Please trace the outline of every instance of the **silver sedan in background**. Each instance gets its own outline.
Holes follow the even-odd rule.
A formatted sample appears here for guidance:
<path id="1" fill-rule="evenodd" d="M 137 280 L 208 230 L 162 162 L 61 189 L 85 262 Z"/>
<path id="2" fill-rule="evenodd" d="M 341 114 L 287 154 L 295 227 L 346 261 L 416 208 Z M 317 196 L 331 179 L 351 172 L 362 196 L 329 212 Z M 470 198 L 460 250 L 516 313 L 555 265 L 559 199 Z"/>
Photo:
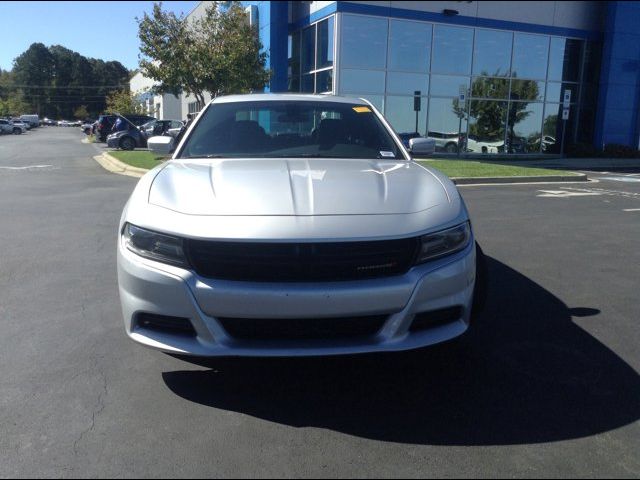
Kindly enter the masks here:
<path id="1" fill-rule="evenodd" d="M 474 307 L 481 305 L 484 278 L 480 274 L 481 250 L 477 247 L 465 205 L 454 184 L 440 172 L 413 161 L 411 154 L 432 154 L 434 146 L 432 139 L 411 139 L 407 150 L 383 116 L 366 100 L 331 96 L 258 94 L 216 98 L 196 117 L 170 159 L 142 177 L 124 208 L 119 227 L 117 245 L 119 289 L 127 336 L 144 345 L 170 353 L 203 356 L 293 356 L 345 354 L 413 349 L 453 339 L 468 330 Z M 150 138 L 149 148 L 161 154 L 174 150 L 173 137 Z"/>

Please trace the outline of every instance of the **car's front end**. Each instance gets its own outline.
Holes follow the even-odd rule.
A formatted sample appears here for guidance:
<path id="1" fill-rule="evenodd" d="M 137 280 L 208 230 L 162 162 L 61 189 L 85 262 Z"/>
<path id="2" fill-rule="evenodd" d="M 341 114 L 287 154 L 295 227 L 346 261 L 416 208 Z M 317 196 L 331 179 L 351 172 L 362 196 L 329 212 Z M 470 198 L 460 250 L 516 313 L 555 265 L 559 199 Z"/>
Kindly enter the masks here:
<path id="1" fill-rule="evenodd" d="M 391 135 L 379 158 L 314 157 L 270 156 L 232 158 L 219 154 L 191 156 L 185 152 L 196 152 L 198 120 L 187 133 L 173 160 L 154 169 L 141 179 L 123 211 L 118 234 L 118 279 L 126 333 L 137 342 L 167 352 L 192 355 L 289 356 L 327 355 L 406 350 L 450 340 L 464 333 L 469 325 L 476 282 L 476 246 L 466 208 L 455 186 L 445 175 L 412 162 L 386 122 L 369 104 L 352 100 L 347 110 L 374 115 L 366 121 L 383 123 Z M 336 103 L 320 100 L 316 109 L 332 120 L 351 114 Z M 303 116 L 285 104 L 274 117 L 282 123 L 298 123 Z M 321 152 L 323 135 L 340 125 L 327 121 L 317 134 Z M 204 118 L 200 138 L 211 139 Z M 261 108 L 269 108 L 264 96 L 259 96 Z M 283 142 L 282 135 L 273 136 L 268 142 Z M 233 125 L 227 134 L 233 144 Z"/>

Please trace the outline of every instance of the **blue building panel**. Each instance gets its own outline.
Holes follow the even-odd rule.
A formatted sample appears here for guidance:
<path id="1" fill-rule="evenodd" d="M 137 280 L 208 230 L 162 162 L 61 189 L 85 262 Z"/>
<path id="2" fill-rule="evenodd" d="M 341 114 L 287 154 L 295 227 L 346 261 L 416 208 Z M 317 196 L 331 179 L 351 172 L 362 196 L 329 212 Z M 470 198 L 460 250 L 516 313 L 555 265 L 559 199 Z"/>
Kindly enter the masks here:
<path id="1" fill-rule="evenodd" d="M 607 15 L 601 71 L 600 88 L 594 143 L 597 148 L 602 148 L 605 144 L 618 143 L 637 148 L 639 139 L 638 112 L 640 105 L 640 32 L 637 27 L 640 23 L 640 3 L 636 2 L 615 1 L 607 3 Z"/>

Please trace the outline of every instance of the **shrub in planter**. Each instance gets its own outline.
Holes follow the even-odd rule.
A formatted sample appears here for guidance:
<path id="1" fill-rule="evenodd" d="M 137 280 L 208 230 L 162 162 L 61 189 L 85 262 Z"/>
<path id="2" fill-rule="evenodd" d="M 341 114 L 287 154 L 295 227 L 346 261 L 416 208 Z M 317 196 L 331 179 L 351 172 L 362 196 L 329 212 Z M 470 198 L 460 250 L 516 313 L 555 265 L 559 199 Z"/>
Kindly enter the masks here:
<path id="1" fill-rule="evenodd" d="M 607 144 L 604 148 L 603 154 L 607 157 L 618 158 L 633 158 L 638 157 L 640 152 L 633 148 L 626 145 L 616 144 Z"/>
<path id="2" fill-rule="evenodd" d="M 568 157 L 579 158 L 598 157 L 599 153 L 593 145 L 589 143 L 580 142 L 576 143 L 570 144 L 566 146 L 566 154 Z"/>

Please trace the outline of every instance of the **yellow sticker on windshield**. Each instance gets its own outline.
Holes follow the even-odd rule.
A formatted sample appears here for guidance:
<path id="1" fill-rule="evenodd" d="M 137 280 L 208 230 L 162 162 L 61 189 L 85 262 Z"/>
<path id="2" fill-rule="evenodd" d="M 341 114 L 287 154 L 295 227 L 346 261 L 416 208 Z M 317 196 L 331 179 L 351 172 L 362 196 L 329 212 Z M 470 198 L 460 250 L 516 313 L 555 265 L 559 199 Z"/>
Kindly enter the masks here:
<path id="1" fill-rule="evenodd" d="M 358 113 L 364 113 L 371 112 L 371 110 L 369 107 L 365 106 L 357 106 L 352 109 Z"/>

